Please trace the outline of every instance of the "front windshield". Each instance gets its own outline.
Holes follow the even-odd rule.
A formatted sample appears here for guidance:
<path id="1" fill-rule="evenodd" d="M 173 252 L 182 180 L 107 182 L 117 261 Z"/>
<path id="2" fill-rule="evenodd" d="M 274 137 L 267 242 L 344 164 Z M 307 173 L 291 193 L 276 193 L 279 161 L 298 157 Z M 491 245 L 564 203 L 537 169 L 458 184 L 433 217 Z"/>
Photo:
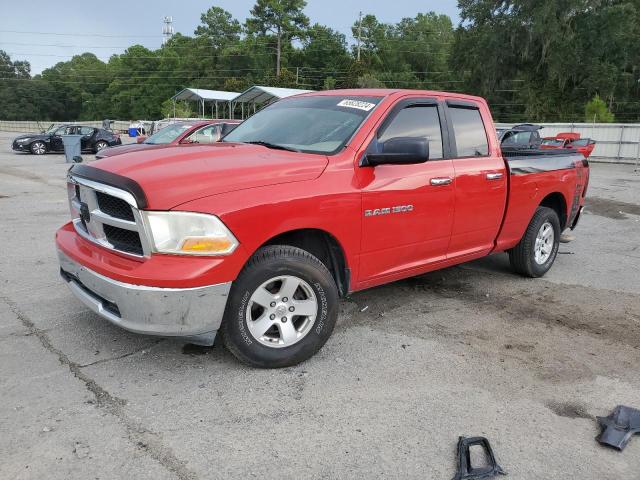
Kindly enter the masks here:
<path id="1" fill-rule="evenodd" d="M 343 96 L 319 96 L 298 97 L 282 100 L 262 110 L 246 120 L 224 138 L 224 142 L 258 143 L 270 147 L 276 147 L 311 153 L 329 154 L 335 153 L 342 148 L 373 109 L 380 102 L 381 97 Z"/>
<path id="2" fill-rule="evenodd" d="M 57 125 L 53 124 L 49 126 L 49 128 L 43 133 L 52 133 L 57 129 Z"/>
<path id="3" fill-rule="evenodd" d="M 187 130 L 191 128 L 191 124 L 181 123 L 175 123 L 164 128 L 160 130 L 146 139 L 143 143 L 148 144 L 152 144 L 156 145 L 163 144 L 168 144 L 172 142 L 176 139 L 183 133 Z"/>

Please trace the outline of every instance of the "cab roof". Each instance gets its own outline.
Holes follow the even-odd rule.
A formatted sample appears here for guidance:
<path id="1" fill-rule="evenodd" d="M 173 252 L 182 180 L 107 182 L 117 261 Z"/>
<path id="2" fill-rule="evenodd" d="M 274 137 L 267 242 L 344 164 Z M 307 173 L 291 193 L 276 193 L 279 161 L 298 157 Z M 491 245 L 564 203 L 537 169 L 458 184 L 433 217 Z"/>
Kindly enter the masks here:
<path id="1" fill-rule="evenodd" d="M 383 97 L 411 95 L 429 95 L 454 98 L 464 100 L 486 103 L 485 99 L 481 97 L 459 93 L 427 90 L 405 89 L 368 88 L 361 89 L 344 89 L 310 92 L 295 97 L 308 96 L 346 96 Z"/>

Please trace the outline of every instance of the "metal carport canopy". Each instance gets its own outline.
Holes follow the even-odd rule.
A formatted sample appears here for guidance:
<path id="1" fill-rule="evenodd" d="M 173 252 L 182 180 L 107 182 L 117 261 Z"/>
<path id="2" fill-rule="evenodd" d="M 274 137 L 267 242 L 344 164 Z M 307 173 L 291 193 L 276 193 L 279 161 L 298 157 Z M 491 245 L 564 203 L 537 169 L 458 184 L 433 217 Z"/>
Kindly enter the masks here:
<path id="1" fill-rule="evenodd" d="M 186 88 L 170 98 L 171 100 L 178 101 L 182 100 L 195 101 L 215 102 L 216 101 L 232 101 L 241 94 L 240 93 L 234 92 L 219 91 L 203 89 L 190 88 Z"/>
<path id="2" fill-rule="evenodd" d="M 314 90 L 308 90 L 287 88 L 260 86 L 253 86 L 236 96 L 233 100 L 234 103 L 251 103 L 258 104 L 267 103 L 275 99 L 280 99 L 300 94 L 312 92 Z"/>

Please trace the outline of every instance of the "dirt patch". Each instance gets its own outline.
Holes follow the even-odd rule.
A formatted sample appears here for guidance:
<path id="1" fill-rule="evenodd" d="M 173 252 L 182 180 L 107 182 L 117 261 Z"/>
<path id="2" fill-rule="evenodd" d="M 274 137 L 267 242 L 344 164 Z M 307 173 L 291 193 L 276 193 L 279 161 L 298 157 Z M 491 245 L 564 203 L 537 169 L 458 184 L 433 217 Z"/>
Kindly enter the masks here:
<path id="1" fill-rule="evenodd" d="M 534 345 L 526 344 L 505 344 L 504 347 L 507 350 L 516 350 L 524 353 L 528 353 L 532 352 L 535 348 L 535 346 Z"/>
<path id="2" fill-rule="evenodd" d="M 477 335 L 477 331 L 462 332 L 447 320 L 450 311 L 469 308 L 475 312 L 484 312 L 501 317 L 511 324 L 522 322 L 543 324 L 548 328 L 560 328 L 637 348 L 640 343 L 640 304 L 636 295 L 616 292 L 616 303 L 611 303 L 612 291 L 595 289 L 578 285 L 564 285 L 560 288 L 556 285 L 541 279 L 533 281 L 508 274 L 486 272 L 459 267 L 448 269 L 397 282 L 354 294 L 351 298 L 357 305 L 357 309 L 345 327 L 365 324 L 382 329 L 389 328 L 419 337 L 421 330 L 431 336 L 455 337 Z M 529 353 L 534 349 L 529 342 L 510 342 L 511 348 L 503 347 L 507 350 Z M 401 323 L 394 320 L 399 316 L 407 319 Z"/>
<path id="3" fill-rule="evenodd" d="M 0 170 L 0 174 L 35 182 L 45 185 L 51 185 L 51 183 L 44 178 L 33 173 L 16 168 L 8 166 L 3 166 Z"/>
<path id="4" fill-rule="evenodd" d="M 640 216 L 640 205 L 608 199 L 596 197 L 587 197 L 585 204 L 586 211 L 592 214 L 613 219 L 627 219 L 629 214 Z"/>
<path id="5" fill-rule="evenodd" d="M 562 417 L 569 418 L 578 418 L 591 419 L 594 417 L 588 413 L 585 406 L 578 403 L 568 402 L 556 402 L 552 401 L 547 403 L 546 406 L 557 415 Z"/>

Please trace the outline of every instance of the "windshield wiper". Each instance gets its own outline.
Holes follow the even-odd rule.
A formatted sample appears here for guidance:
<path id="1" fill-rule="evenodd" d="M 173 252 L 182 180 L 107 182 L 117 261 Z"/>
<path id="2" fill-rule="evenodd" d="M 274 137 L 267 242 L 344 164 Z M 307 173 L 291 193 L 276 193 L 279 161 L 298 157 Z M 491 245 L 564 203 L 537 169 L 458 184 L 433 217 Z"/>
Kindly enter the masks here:
<path id="1" fill-rule="evenodd" d="M 283 150 L 300 153 L 302 151 L 297 149 L 289 147 L 283 145 L 275 144 L 269 142 L 263 141 L 247 141 L 245 142 L 241 142 L 243 143 L 263 146 L 268 148 L 275 149 Z"/>

